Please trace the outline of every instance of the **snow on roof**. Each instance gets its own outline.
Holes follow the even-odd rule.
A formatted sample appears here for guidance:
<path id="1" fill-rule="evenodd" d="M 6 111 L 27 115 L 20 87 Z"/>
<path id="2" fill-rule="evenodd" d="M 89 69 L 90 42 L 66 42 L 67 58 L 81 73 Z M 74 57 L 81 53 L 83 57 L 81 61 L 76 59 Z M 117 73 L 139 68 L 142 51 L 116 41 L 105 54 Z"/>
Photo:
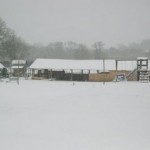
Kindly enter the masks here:
<path id="1" fill-rule="evenodd" d="M 137 60 L 148 60 L 148 57 L 137 57 Z"/>
<path id="2" fill-rule="evenodd" d="M 23 66 L 12 66 L 11 68 L 16 69 L 25 67 Z"/>
<path id="3" fill-rule="evenodd" d="M 4 68 L 4 67 L 0 62 L 0 69 Z"/>
<path id="4" fill-rule="evenodd" d="M 78 70 L 99 70 L 100 72 L 103 71 L 103 60 L 75 60 L 57 59 L 43 59 L 37 58 L 29 68 L 34 69 L 46 69 L 63 70 L 71 70 L 69 69 Z M 118 61 L 118 70 L 134 70 L 137 66 L 137 62 L 136 60 L 134 61 Z M 116 70 L 116 60 L 106 60 L 104 61 L 105 65 L 105 71 L 114 70 Z"/>
<path id="5" fill-rule="evenodd" d="M 118 61 L 118 65 L 117 70 L 135 70 L 133 69 L 137 68 L 137 61 Z"/>
<path id="6" fill-rule="evenodd" d="M 12 65 L 19 64 L 26 64 L 26 60 L 12 60 Z"/>
<path id="7" fill-rule="evenodd" d="M 65 69 L 82 70 L 82 69 L 85 70 L 103 70 L 103 60 L 73 60 L 57 59 L 36 59 L 33 63 L 29 68 L 34 69 Z M 115 70 L 115 60 L 105 60 L 105 71 L 108 70 Z"/>

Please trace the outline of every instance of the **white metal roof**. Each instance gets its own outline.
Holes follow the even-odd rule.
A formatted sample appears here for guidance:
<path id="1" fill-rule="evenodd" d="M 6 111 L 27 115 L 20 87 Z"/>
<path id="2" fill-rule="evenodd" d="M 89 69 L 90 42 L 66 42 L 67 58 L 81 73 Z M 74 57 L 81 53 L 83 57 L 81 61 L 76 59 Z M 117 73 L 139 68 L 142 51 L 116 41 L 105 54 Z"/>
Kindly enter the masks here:
<path id="1" fill-rule="evenodd" d="M 0 69 L 4 68 L 4 67 L 0 62 Z"/>
<path id="2" fill-rule="evenodd" d="M 100 72 L 103 71 L 103 60 L 75 60 L 57 59 L 43 59 L 37 58 L 29 68 L 34 69 L 46 69 L 63 70 L 71 70 L 69 69 L 78 70 L 99 70 Z M 136 60 L 134 61 L 118 61 L 118 70 L 134 70 L 137 66 L 137 62 Z M 116 70 L 116 60 L 105 60 L 105 71 L 114 70 Z M 150 59 L 149 61 L 149 70 L 150 68 Z"/>
<path id="3" fill-rule="evenodd" d="M 102 71 L 103 69 L 103 60 L 73 60 L 57 59 L 36 59 L 33 63 L 29 68 L 34 69 L 61 69 L 68 70 L 66 69 L 81 70 L 98 70 Z M 115 60 L 105 60 L 105 71 L 108 70 L 115 70 Z"/>
<path id="4" fill-rule="evenodd" d="M 19 64 L 26 64 L 26 60 L 12 60 L 12 65 Z"/>
<path id="5" fill-rule="evenodd" d="M 25 67 L 23 66 L 12 66 L 11 68 L 16 69 Z"/>
<path id="6" fill-rule="evenodd" d="M 137 57 L 137 60 L 148 60 L 148 57 Z"/>

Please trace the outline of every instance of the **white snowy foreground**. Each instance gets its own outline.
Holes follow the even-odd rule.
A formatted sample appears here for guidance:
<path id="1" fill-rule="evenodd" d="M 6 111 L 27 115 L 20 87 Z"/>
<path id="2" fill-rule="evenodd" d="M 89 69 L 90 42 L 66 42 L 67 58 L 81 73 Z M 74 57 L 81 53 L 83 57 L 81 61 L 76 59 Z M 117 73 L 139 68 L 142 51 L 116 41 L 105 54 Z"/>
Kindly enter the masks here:
<path id="1" fill-rule="evenodd" d="M 21 80 L 19 86 L 14 82 L 6 83 L 4 82 L 0 82 L 0 150 L 150 150 L 150 83 L 127 82 L 119 83 L 106 83 L 104 86 L 103 83 L 77 82 L 69 82 L 47 81 L 43 81 Z"/>

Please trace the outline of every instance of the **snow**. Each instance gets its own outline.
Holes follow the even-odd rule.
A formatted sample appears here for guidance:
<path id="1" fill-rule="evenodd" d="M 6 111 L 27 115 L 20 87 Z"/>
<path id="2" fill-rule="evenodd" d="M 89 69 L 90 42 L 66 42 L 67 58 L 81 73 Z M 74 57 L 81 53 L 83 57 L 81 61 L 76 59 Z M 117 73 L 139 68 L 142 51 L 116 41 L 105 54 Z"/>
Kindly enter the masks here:
<path id="1" fill-rule="evenodd" d="M 12 60 L 12 65 L 22 64 L 26 64 L 26 61 L 24 60 Z"/>
<path id="2" fill-rule="evenodd" d="M 16 82 L 5 83 L 7 82 L 0 82 L 0 149 L 3 150 L 92 150 L 150 150 L 150 144 L 150 83 L 130 82 L 111 83 L 91 82 L 70 82 L 48 81 L 24 80 L 20 80 L 20 84 L 18 86 Z"/>
<path id="3" fill-rule="evenodd" d="M 0 62 L 0 69 L 4 68 L 4 67 Z"/>
<path id="4" fill-rule="evenodd" d="M 137 57 L 137 60 L 148 60 L 148 57 Z"/>
<path id="5" fill-rule="evenodd" d="M 82 70 L 103 70 L 103 60 L 73 60 L 57 59 L 43 59 L 37 58 L 39 59 L 36 59 L 30 67 L 32 69 L 53 69 L 57 70 L 56 69 L 60 70 L 63 69 L 67 70 L 69 69 L 80 70 L 84 69 Z M 115 60 L 105 60 L 105 70 L 115 70 Z"/>
<path id="6" fill-rule="evenodd" d="M 24 68 L 24 66 L 12 66 L 11 68 L 13 69 Z"/>
<path id="7" fill-rule="evenodd" d="M 101 73 L 103 70 L 103 60 L 74 60 L 56 59 L 45 59 L 37 58 L 29 68 L 34 69 L 44 69 L 63 70 L 67 71 L 72 69 L 75 70 L 90 70 L 96 72 L 97 72 L 98 69 Z M 117 69 L 120 70 L 126 70 L 131 71 L 137 68 L 137 60 L 133 61 L 118 61 L 118 65 Z M 105 71 L 117 70 L 116 69 L 116 60 L 105 60 L 104 63 L 105 67 Z M 150 68 L 150 59 L 149 61 L 149 70 Z"/>

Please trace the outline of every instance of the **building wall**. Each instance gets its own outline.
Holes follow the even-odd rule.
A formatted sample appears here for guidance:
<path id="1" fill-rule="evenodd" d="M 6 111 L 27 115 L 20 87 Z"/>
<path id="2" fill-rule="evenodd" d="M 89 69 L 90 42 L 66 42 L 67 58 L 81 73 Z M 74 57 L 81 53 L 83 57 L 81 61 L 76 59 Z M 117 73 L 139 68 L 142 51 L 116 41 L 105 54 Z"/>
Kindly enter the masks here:
<path id="1" fill-rule="evenodd" d="M 101 82 L 105 82 L 103 81 L 108 82 L 112 82 L 115 78 L 117 74 L 125 73 L 123 74 L 127 75 L 131 72 L 130 71 L 126 71 L 124 70 L 122 71 L 112 71 L 104 73 L 94 74 L 89 74 L 89 81 Z"/>
<path id="2" fill-rule="evenodd" d="M 88 74 L 79 74 L 75 73 L 71 74 L 72 73 L 66 73 L 63 71 L 52 71 L 52 72 L 47 70 L 47 69 L 43 70 L 39 70 L 35 73 L 33 70 L 32 79 L 52 79 L 50 78 L 57 80 L 63 80 L 70 81 L 68 80 L 79 81 L 88 81 L 88 76 L 89 78 Z"/>
<path id="3" fill-rule="evenodd" d="M 25 74 L 25 70 L 26 72 L 25 68 L 18 68 L 20 69 L 16 68 L 12 68 L 14 69 L 11 69 L 11 72 L 13 76 L 17 77 L 19 74 L 19 77 L 23 77 Z"/>
<path id="4" fill-rule="evenodd" d="M 43 70 L 43 73 L 41 70 L 37 70 L 39 71 L 35 74 L 33 73 L 32 79 L 51 79 L 51 76 L 52 78 L 58 80 L 63 80 L 70 81 L 68 80 L 79 81 L 85 81 L 102 82 L 112 82 L 115 78 L 117 74 L 123 74 L 121 73 L 125 74 L 126 77 L 131 71 L 127 71 L 125 70 L 119 71 L 113 70 L 109 72 L 103 73 L 98 73 L 82 74 L 72 74 L 72 75 L 69 73 L 66 74 L 62 71 L 54 71 L 52 72 L 52 76 L 51 75 L 51 72 L 47 70 Z M 132 79 L 131 79 L 128 81 L 132 81 Z"/>

